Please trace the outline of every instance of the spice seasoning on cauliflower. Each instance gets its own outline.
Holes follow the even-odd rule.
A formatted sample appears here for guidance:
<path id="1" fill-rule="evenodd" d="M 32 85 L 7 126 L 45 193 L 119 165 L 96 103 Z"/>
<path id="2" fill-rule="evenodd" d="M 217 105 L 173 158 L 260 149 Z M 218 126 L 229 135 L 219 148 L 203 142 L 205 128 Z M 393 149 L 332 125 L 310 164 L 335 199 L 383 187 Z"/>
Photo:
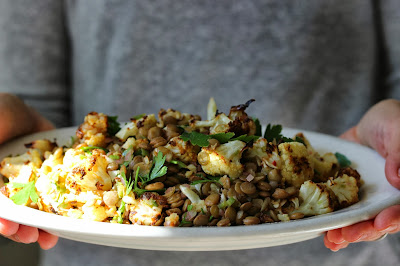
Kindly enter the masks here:
<path id="1" fill-rule="evenodd" d="M 180 112 L 172 109 L 161 109 L 158 114 L 142 114 L 134 117 L 127 123 L 120 125 L 116 117 L 94 112 L 88 114 L 76 132 L 71 146 L 60 146 L 48 140 L 37 140 L 26 145 L 27 150 L 24 154 L 4 158 L 0 165 L 0 172 L 7 182 L 0 182 L 1 192 L 16 203 L 59 215 L 102 222 L 146 225 L 153 226 L 222 226 L 247 225 L 294 220 L 309 216 L 325 214 L 358 202 L 359 189 L 362 183 L 359 173 L 349 166 L 350 162 L 344 155 L 331 153 L 319 154 L 301 132 L 292 139 L 281 135 L 281 125 L 268 125 L 262 138 L 258 119 L 250 118 L 245 111 L 254 100 L 231 107 L 228 115 L 218 111 L 215 101 L 211 99 L 207 107 L 207 120 L 203 121 L 199 116 Z"/>

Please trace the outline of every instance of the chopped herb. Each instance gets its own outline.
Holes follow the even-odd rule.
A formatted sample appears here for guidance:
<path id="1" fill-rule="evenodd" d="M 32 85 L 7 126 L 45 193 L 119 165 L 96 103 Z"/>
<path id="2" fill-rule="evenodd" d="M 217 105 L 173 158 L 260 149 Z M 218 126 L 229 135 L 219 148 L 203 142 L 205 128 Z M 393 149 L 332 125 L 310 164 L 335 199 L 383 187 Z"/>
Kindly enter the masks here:
<path id="1" fill-rule="evenodd" d="M 121 158 L 120 157 L 119 155 L 113 155 L 115 154 L 109 156 L 109 158 L 113 160 L 117 160 Z"/>
<path id="2" fill-rule="evenodd" d="M 38 194 L 37 194 L 34 181 L 32 181 L 28 183 L 12 183 L 13 188 L 21 188 L 18 192 L 11 197 L 11 199 L 15 204 L 20 205 L 25 205 L 28 201 L 30 198 L 32 202 L 37 203 L 39 198 Z"/>
<path id="3" fill-rule="evenodd" d="M 130 119 L 134 120 L 138 120 L 144 117 L 145 116 L 147 115 L 144 113 L 142 114 L 140 114 L 135 116 Z"/>
<path id="4" fill-rule="evenodd" d="M 255 136 L 257 136 L 261 137 L 262 135 L 262 128 L 260 122 L 258 118 L 254 118 L 253 116 L 252 120 L 254 121 L 256 127 L 256 131 Z"/>
<path id="5" fill-rule="evenodd" d="M 231 132 L 226 132 L 228 133 L 220 133 L 209 135 L 211 139 L 212 138 L 218 140 L 221 144 L 223 143 L 227 143 L 233 136 L 234 138 L 235 133 Z"/>
<path id="6" fill-rule="evenodd" d="M 194 131 L 189 133 L 184 131 L 180 137 L 180 138 L 184 140 L 185 141 L 190 141 L 193 145 L 197 145 L 201 147 L 207 147 L 209 144 L 209 139 L 216 139 L 222 144 L 226 143 L 230 141 L 237 140 L 248 142 L 252 140 L 255 140 L 259 138 L 259 136 L 254 136 L 242 135 L 238 137 L 234 138 L 232 138 L 236 135 L 232 132 L 222 133 L 220 133 L 209 135 L 204 134 Z"/>
<path id="7" fill-rule="evenodd" d="M 209 144 L 208 139 L 209 141 L 210 136 L 194 131 L 189 133 L 187 132 L 183 132 L 180 136 L 181 139 L 185 141 L 190 141 L 193 145 L 197 145 L 201 147 L 207 147 Z"/>
<path id="8" fill-rule="evenodd" d="M 233 198 L 229 198 L 229 199 L 219 204 L 218 206 L 220 209 L 224 209 L 230 206 L 235 203 L 236 200 Z"/>
<path id="9" fill-rule="evenodd" d="M 113 136 L 121 129 L 120 126 L 119 122 L 117 120 L 118 116 L 108 116 L 108 121 L 107 119 L 108 125 L 107 130 L 108 134 Z"/>
<path id="10" fill-rule="evenodd" d="M 257 140 L 259 137 L 260 136 L 252 135 L 248 135 L 246 134 L 230 140 L 234 141 L 232 140 L 238 140 L 248 143 L 248 142 Z"/>
<path id="11" fill-rule="evenodd" d="M 191 183 L 191 185 L 195 185 L 201 183 L 212 182 L 219 183 L 220 185 L 220 180 L 219 182 L 220 177 L 216 177 L 210 176 L 205 177 L 202 175 L 196 175 L 202 178 L 201 180 L 196 180 Z"/>
<path id="12" fill-rule="evenodd" d="M 164 157 L 162 152 L 159 152 L 156 157 L 153 158 L 153 166 L 151 170 L 150 174 L 147 181 L 144 183 L 146 183 L 159 177 L 164 176 L 167 172 L 167 166 L 164 166 L 164 165 L 166 157 L 165 155 Z"/>
<path id="13" fill-rule="evenodd" d="M 104 150 L 107 154 L 109 151 L 109 150 L 105 148 L 97 146 L 87 146 L 85 147 L 81 147 L 81 149 L 85 152 L 90 152 L 94 149 L 99 149 Z"/>
<path id="14" fill-rule="evenodd" d="M 124 161 L 123 164 L 125 167 L 128 167 L 130 162 L 128 161 Z"/>
<path id="15" fill-rule="evenodd" d="M 187 165 L 180 161 L 176 160 L 171 160 L 170 163 L 178 165 L 179 168 L 187 168 Z"/>
<path id="16" fill-rule="evenodd" d="M 191 211 L 193 209 L 193 205 L 188 205 L 187 208 L 188 211 Z"/>
<path id="17" fill-rule="evenodd" d="M 342 168 L 345 167 L 347 167 L 351 165 L 351 161 L 344 155 L 340 153 L 336 152 L 335 155 L 339 163 Z"/>
<path id="18" fill-rule="evenodd" d="M 179 223 L 179 227 L 180 227 L 186 224 L 191 224 L 191 222 L 186 220 L 186 214 L 185 212 L 182 216 L 182 219 L 180 225 Z"/>
<path id="19" fill-rule="evenodd" d="M 211 222 L 212 221 L 214 217 L 211 215 L 209 218 L 209 222 Z"/>
<path id="20" fill-rule="evenodd" d="M 277 142 L 299 142 L 305 145 L 304 140 L 299 137 L 297 137 L 294 139 L 288 138 L 284 136 L 281 134 L 282 128 L 282 126 L 280 125 L 274 125 L 268 124 L 266 129 L 264 133 L 264 137 L 267 141 L 271 142 L 275 140 Z"/>

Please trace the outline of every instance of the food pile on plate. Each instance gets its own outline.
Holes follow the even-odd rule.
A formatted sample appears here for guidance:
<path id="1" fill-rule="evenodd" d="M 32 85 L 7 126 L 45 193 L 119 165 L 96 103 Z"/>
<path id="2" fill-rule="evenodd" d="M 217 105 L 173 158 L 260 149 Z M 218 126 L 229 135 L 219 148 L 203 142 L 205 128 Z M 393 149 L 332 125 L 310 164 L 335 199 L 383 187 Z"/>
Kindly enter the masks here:
<path id="1" fill-rule="evenodd" d="M 116 117 L 94 112 L 88 114 L 68 146 L 60 146 L 49 140 L 37 140 L 25 145 L 27 149 L 26 153 L 17 156 L 4 158 L 0 167 L 0 171 L 6 182 L 0 191 L 17 204 L 64 216 L 113 223 L 173 226 L 219 226 L 250 225 L 292 220 L 328 213 L 348 206 L 358 202 L 359 188 L 362 182 L 357 171 L 351 168 L 349 160 L 340 153 L 319 154 L 302 133 L 290 138 L 282 136 L 280 125 L 268 125 L 263 133 L 258 119 L 248 116 L 245 111 L 254 100 L 231 108 L 229 114 L 218 112 L 215 102 L 212 98 L 207 107 L 207 120 L 203 120 L 198 116 L 180 112 L 172 109 L 161 109 L 157 116 L 153 114 L 135 116 L 127 123 L 119 124 Z"/>

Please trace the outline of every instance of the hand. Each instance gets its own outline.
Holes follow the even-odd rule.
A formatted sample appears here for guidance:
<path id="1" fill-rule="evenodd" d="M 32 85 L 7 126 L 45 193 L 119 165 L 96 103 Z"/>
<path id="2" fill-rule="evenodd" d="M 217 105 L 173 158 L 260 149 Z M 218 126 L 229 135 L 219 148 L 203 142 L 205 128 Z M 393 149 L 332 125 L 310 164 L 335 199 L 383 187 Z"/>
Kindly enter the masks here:
<path id="1" fill-rule="evenodd" d="M 2 143 L 12 138 L 26 134 L 53 129 L 54 127 L 49 121 L 40 115 L 37 111 L 26 105 L 17 97 L 13 95 L 4 93 L 0 93 L 0 143 Z M 29 243 L 38 242 L 42 249 L 47 249 L 52 248 L 57 243 L 58 237 L 52 235 L 39 229 L 19 224 L 0 218 L 0 234 L 14 241 L 24 243 Z"/>
<path id="2" fill-rule="evenodd" d="M 385 166 L 385 175 L 390 184 L 399 189 L 400 189 L 400 101 L 394 100 L 384 100 L 375 105 L 367 112 L 356 126 L 344 133 L 341 137 L 373 148 L 386 159 Z M 388 208 L 379 213 L 374 219 L 362 222 L 342 228 L 333 230 L 327 232 L 324 238 L 324 242 L 325 246 L 333 251 L 337 251 L 348 246 L 351 242 L 372 241 L 379 239 L 386 233 L 392 234 L 400 231 L 400 205 L 396 205 Z"/>

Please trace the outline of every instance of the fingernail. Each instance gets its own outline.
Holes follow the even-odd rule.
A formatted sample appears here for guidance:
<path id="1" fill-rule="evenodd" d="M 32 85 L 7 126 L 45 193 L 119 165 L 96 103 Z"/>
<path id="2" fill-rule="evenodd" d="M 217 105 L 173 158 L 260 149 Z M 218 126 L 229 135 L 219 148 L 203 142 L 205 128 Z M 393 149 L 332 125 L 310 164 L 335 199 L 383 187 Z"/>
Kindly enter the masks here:
<path id="1" fill-rule="evenodd" d="M 333 242 L 338 245 L 344 243 L 346 241 L 344 239 L 339 242 Z"/>
<path id="2" fill-rule="evenodd" d="M 400 179 L 400 167 L 398 170 L 398 176 Z"/>
<path id="3" fill-rule="evenodd" d="M 398 225 L 390 225 L 390 226 L 384 229 L 380 230 L 377 231 L 384 233 L 389 233 L 394 231 L 398 229 Z"/>

